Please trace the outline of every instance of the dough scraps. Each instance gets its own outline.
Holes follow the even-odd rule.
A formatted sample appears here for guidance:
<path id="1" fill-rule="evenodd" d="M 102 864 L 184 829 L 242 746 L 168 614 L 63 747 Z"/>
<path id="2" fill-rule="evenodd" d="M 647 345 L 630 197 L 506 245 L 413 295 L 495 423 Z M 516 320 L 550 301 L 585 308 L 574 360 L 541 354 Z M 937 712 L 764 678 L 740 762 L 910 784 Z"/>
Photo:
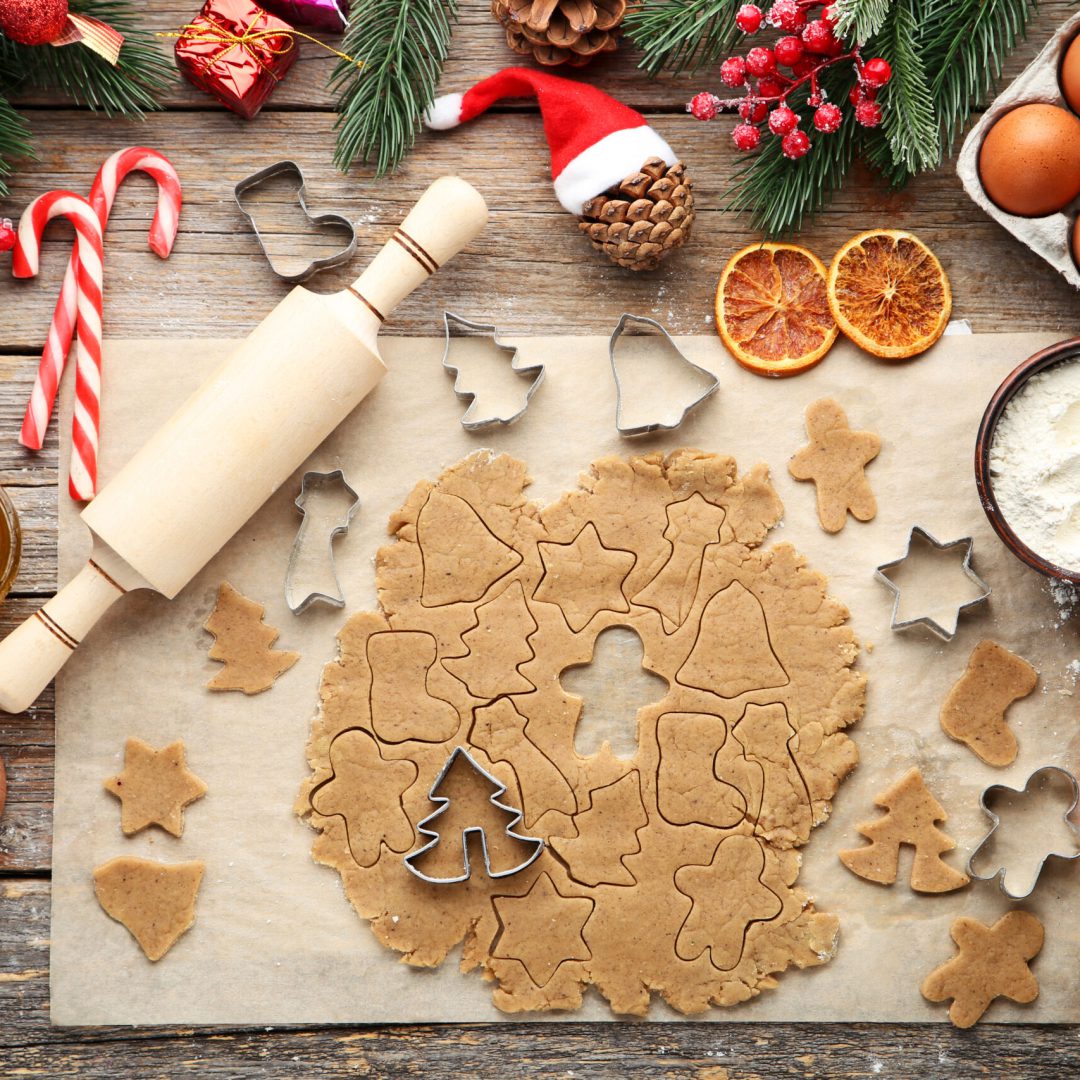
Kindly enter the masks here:
<path id="1" fill-rule="evenodd" d="M 121 827 L 125 835 L 132 835 L 151 825 L 157 825 L 174 836 L 181 837 L 184 827 L 184 807 L 205 795 L 207 785 L 186 767 L 184 741 L 178 740 L 158 751 L 138 738 L 130 737 L 126 742 L 123 772 L 105 781 L 104 788 L 121 800 Z"/>
<path id="2" fill-rule="evenodd" d="M 381 611 L 355 613 L 339 633 L 340 658 L 326 665 L 307 752 L 313 771 L 298 797 L 296 811 L 317 830 L 313 857 L 338 871 L 353 905 L 382 943 L 416 966 L 437 966 L 461 942 L 463 970 L 479 968 L 497 984 L 492 999 L 504 1011 L 577 1008 L 591 983 L 618 1013 L 646 1014 L 654 991 L 684 1014 L 744 1001 L 776 985 L 775 973 L 825 963 L 835 948 L 838 923 L 796 886 L 801 847 L 829 812 L 830 799 L 857 761 L 856 745 L 843 733 L 864 711 L 865 675 L 852 670 L 859 650 L 844 606 L 826 594 L 827 583 L 789 544 L 759 547 L 783 513 L 763 464 L 738 477 L 732 458 L 682 451 L 597 461 L 576 489 L 545 508 L 526 500 L 526 465 L 508 456 L 480 450 L 414 490 L 388 526 L 395 541 L 378 551 L 376 570 Z M 471 851 L 471 878 L 459 884 L 427 884 L 408 871 L 403 857 L 424 845 L 417 827 L 437 809 L 427 794 L 458 746 L 507 788 L 499 801 L 523 811 L 522 832 L 546 841 L 539 858 L 512 876 L 489 878 L 478 843 Z M 632 757 L 617 757 L 606 742 L 589 757 L 575 752 L 574 728 L 591 705 L 561 688 L 562 671 L 591 662 L 598 635 L 613 625 L 632 628 L 644 643 L 642 665 L 669 684 L 663 697 L 624 719 L 638 735 Z M 464 828 L 482 826 L 488 843 L 505 842 L 506 814 L 491 815 L 490 784 L 463 783 L 450 795 L 456 829 L 439 831 L 448 861 L 460 870 Z"/>
<path id="3" fill-rule="evenodd" d="M 972 917 L 959 917 L 953 923 L 949 933 L 960 950 L 955 957 L 933 971 L 922 983 L 921 992 L 928 1001 L 937 1002 L 952 999 L 948 1015 L 954 1025 L 963 1029 L 973 1026 L 997 997 L 1003 996 L 1019 1003 L 1030 1003 L 1038 997 L 1038 982 L 1027 964 L 1041 951 L 1044 940 L 1044 928 L 1039 919 L 1029 912 L 1018 909 L 1007 913 L 991 927 Z"/>
<path id="4" fill-rule="evenodd" d="M 127 856 L 115 858 L 95 869 L 93 875 L 97 900 L 105 912 L 128 929 L 151 962 L 160 960 L 195 921 L 195 904 L 205 865 L 200 861 L 172 864 Z"/>
<path id="5" fill-rule="evenodd" d="M 876 499 L 865 475 L 865 468 L 881 451 L 881 438 L 872 432 L 851 430 L 845 413 L 838 403 L 829 397 L 812 402 L 806 410 L 806 428 L 811 442 L 798 451 L 789 461 L 789 472 L 796 480 L 811 480 L 816 484 L 817 505 L 820 524 L 829 534 L 843 530 L 849 511 L 858 521 L 871 521 L 877 513 Z"/>
<path id="6" fill-rule="evenodd" d="M 947 814 L 926 786 L 919 770 L 913 767 L 900 780 L 875 798 L 875 805 L 885 810 L 885 814 L 871 822 L 858 825 L 857 830 L 871 842 L 859 848 L 840 851 L 839 856 L 844 865 L 856 875 L 880 884 L 892 885 L 897 879 L 900 847 L 904 843 L 915 848 L 910 878 L 911 889 L 925 893 L 945 893 L 969 884 L 969 877 L 943 861 L 940 855 L 956 847 L 955 842 L 934 823 L 947 821 Z"/>
<path id="7" fill-rule="evenodd" d="M 1027 661 L 993 641 L 984 640 L 977 645 L 970 656 L 965 672 L 950 691 L 943 704 L 940 715 L 941 727 L 950 738 L 965 744 L 983 761 L 991 765 L 1001 767 L 1011 764 L 1017 756 L 1018 748 L 1016 737 L 1008 725 L 1005 714 L 1010 705 L 1033 692 L 1038 680 L 1038 673 Z"/>
<path id="8" fill-rule="evenodd" d="M 215 639 L 208 656 L 226 665 L 206 686 L 213 691 L 239 690 L 250 696 L 270 689 L 276 679 L 300 659 L 298 652 L 271 649 L 281 632 L 263 622 L 265 607 L 243 596 L 229 582 L 223 582 L 219 588 L 215 607 L 203 626 Z"/>

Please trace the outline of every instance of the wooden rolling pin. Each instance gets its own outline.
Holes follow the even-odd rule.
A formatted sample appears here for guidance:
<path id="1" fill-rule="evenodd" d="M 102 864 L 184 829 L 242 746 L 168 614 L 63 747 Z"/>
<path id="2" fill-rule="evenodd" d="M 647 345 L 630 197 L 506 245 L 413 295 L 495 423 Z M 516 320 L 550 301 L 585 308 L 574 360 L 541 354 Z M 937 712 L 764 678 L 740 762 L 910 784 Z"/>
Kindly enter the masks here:
<path id="1" fill-rule="evenodd" d="M 89 564 L 38 612 L 0 642 L 0 709 L 9 713 L 23 711 L 37 698 L 96 622 L 121 595 L 135 588 L 153 589 L 172 599 L 378 383 L 386 370 L 376 345 L 380 324 L 401 301 L 481 231 L 488 217 L 485 202 L 477 191 L 458 177 L 443 177 L 432 184 L 360 278 L 344 292 L 325 296 L 296 287 L 237 350 L 136 454 L 81 513 L 95 540 Z"/>

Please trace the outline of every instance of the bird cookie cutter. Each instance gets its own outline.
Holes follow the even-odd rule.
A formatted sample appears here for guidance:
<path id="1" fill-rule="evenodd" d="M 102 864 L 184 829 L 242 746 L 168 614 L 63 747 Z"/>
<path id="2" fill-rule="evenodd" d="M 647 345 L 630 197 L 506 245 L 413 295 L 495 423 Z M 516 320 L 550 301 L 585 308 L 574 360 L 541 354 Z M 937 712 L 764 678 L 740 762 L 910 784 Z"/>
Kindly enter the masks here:
<path id="1" fill-rule="evenodd" d="M 307 471 L 302 477 L 300 493 L 294 501 L 294 505 L 303 518 L 289 557 L 285 579 L 285 601 L 293 614 L 300 615 L 316 602 L 325 603 L 336 608 L 344 608 L 345 600 L 338 576 L 334 556 L 334 542 L 337 537 L 348 532 L 354 515 L 360 504 L 359 496 L 345 478 L 342 469 L 324 472 Z M 294 581 L 298 568 L 304 540 L 310 519 L 306 507 L 306 503 L 311 494 L 319 489 L 338 482 L 353 500 L 346 513 L 345 520 L 330 530 L 328 540 L 328 565 L 336 590 L 334 595 L 319 591 L 312 591 L 300 600 L 294 602 L 293 595 Z"/>
<path id="2" fill-rule="evenodd" d="M 1060 766 L 1048 765 L 1037 769 L 1029 775 L 1022 788 L 1017 789 L 1004 784 L 989 785 L 980 795 L 980 806 L 992 823 L 990 829 L 973 851 L 968 861 L 967 872 L 970 877 L 976 880 L 988 881 L 997 878 L 1000 891 L 1013 900 L 1023 900 L 1031 896 L 1046 864 L 1050 859 L 1073 861 L 1080 858 L 1080 831 L 1069 818 L 1080 802 L 1080 783 L 1072 773 Z M 988 804 L 988 797 L 992 799 L 992 793 L 1003 792 L 1024 796 L 1028 794 L 1033 784 L 1049 774 L 1056 774 L 1065 779 L 1072 793 L 1071 803 L 1062 815 L 1062 819 L 1074 838 L 1074 852 L 1070 854 L 1054 850 L 1048 851 L 1039 861 L 1027 892 L 1013 893 L 1007 886 L 1007 866 L 997 866 L 990 874 L 978 874 L 974 868 L 977 859 L 1001 825 L 1001 818 Z"/>
<path id="3" fill-rule="evenodd" d="M 259 245 L 273 272 L 285 282 L 296 284 L 306 281 L 316 273 L 348 262 L 355 253 L 357 242 L 356 233 L 351 221 L 343 215 L 331 212 L 312 214 L 306 205 L 306 181 L 301 167 L 293 160 L 282 160 L 241 179 L 234 187 L 234 197 L 238 207 L 247 219 Z M 272 178 L 284 174 L 295 176 L 298 182 L 296 196 L 300 207 L 308 221 L 314 226 L 330 226 L 348 232 L 349 240 L 345 246 L 332 255 L 314 259 L 299 272 L 288 273 L 276 266 L 252 214 L 244 207 L 243 195 Z"/>
<path id="4" fill-rule="evenodd" d="M 546 368 L 541 364 L 518 366 L 517 359 L 518 349 L 499 340 L 496 325 L 471 321 L 449 311 L 444 311 L 443 315 L 445 342 L 442 364 L 445 371 L 454 377 L 454 392 L 460 399 L 469 401 L 469 405 L 460 421 L 465 430 L 473 431 L 495 426 L 508 426 L 518 420 L 526 411 L 533 395 L 543 381 Z M 478 395 L 474 391 L 459 389 L 460 368 L 449 361 L 453 338 L 482 334 L 497 350 L 510 355 L 510 370 L 524 378 L 533 378 L 532 382 L 525 392 L 522 407 L 509 416 L 474 417 Z M 452 328 L 452 323 L 467 330 L 465 334 L 455 333 Z"/>
<path id="5" fill-rule="evenodd" d="M 660 430 L 676 430 L 694 409 L 715 393 L 719 386 L 719 381 L 714 374 L 690 360 L 678 347 L 665 327 L 655 319 L 624 312 L 610 337 L 608 349 L 610 363 L 616 387 L 616 429 L 622 437 L 634 437 Z M 703 377 L 703 390 L 684 407 L 677 420 L 673 422 L 653 421 L 628 426 L 623 424 L 623 388 L 616 359 L 616 344 L 631 324 L 648 326 L 662 335 L 668 348 L 676 354 L 685 364 Z"/>
<path id="6" fill-rule="evenodd" d="M 894 631 L 901 631 L 917 625 L 924 627 L 946 642 L 953 641 L 958 631 L 959 617 L 962 612 L 986 600 L 991 594 L 991 588 L 974 570 L 971 565 L 974 544 L 973 537 L 965 536 L 953 541 L 941 542 L 918 524 L 910 528 L 908 541 L 904 554 L 899 558 L 875 567 L 875 577 L 887 586 L 895 595 L 889 627 Z M 960 568 L 964 575 L 978 588 L 980 595 L 957 605 L 957 622 L 951 631 L 933 618 L 925 615 L 905 620 L 898 619 L 901 600 L 901 588 L 887 576 L 887 571 L 903 564 L 911 554 L 912 540 L 917 536 L 937 551 L 947 551 L 964 545 L 966 549 Z"/>
<path id="7" fill-rule="evenodd" d="M 539 857 L 545 846 L 543 838 L 526 836 L 513 830 L 523 819 L 523 812 L 500 801 L 498 797 L 505 793 L 507 786 L 481 766 L 463 745 L 455 748 L 439 772 L 429 790 L 428 797 L 438 807 L 416 825 L 417 832 L 430 839 L 416 850 L 405 855 L 403 860 L 407 869 L 418 878 L 430 884 L 452 884 L 467 881 L 471 874 L 469 851 L 469 836 L 479 834 L 486 873 L 491 879 L 499 879 L 511 876 L 525 869 Z M 495 789 L 488 800 L 495 808 L 510 816 L 504 831 L 507 837 L 533 846 L 534 850 L 524 861 L 506 870 L 494 871 L 491 864 L 485 827 L 479 826 L 467 827 L 462 830 L 463 871 L 460 875 L 441 877 L 428 875 L 414 865 L 414 861 L 440 844 L 441 836 L 438 830 L 426 827 L 447 811 L 452 800 L 447 796 L 437 794 L 438 789 L 454 765 L 461 757 Z"/>

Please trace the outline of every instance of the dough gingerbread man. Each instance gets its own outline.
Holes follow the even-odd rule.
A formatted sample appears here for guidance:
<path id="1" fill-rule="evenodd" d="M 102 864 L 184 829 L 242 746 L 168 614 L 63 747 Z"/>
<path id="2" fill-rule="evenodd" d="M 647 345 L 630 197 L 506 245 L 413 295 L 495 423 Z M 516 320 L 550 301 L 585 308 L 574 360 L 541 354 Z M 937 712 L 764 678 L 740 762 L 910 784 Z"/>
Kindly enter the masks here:
<path id="1" fill-rule="evenodd" d="M 821 526 L 829 533 L 839 532 L 845 525 L 848 511 L 859 521 L 870 521 L 877 513 L 876 499 L 865 476 L 864 468 L 880 453 L 881 438 L 872 432 L 851 430 L 846 415 L 838 403 L 829 397 L 812 402 L 806 410 L 806 425 L 810 443 L 798 451 L 789 461 L 789 472 L 796 480 L 812 480 L 816 484 L 818 513 Z"/>

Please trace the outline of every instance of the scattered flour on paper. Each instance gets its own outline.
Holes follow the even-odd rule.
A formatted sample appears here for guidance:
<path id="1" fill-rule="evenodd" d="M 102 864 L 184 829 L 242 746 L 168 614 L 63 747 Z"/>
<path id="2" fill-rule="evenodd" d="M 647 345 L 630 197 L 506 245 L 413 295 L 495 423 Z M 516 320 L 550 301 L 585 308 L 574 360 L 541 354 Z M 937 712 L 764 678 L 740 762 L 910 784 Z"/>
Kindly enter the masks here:
<path id="1" fill-rule="evenodd" d="M 997 425 L 990 457 L 993 490 L 999 505 L 1014 532 L 1029 548 L 1063 568 L 1080 570 L 1080 364 L 1065 362 L 1032 377 L 1008 404 Z"/>

